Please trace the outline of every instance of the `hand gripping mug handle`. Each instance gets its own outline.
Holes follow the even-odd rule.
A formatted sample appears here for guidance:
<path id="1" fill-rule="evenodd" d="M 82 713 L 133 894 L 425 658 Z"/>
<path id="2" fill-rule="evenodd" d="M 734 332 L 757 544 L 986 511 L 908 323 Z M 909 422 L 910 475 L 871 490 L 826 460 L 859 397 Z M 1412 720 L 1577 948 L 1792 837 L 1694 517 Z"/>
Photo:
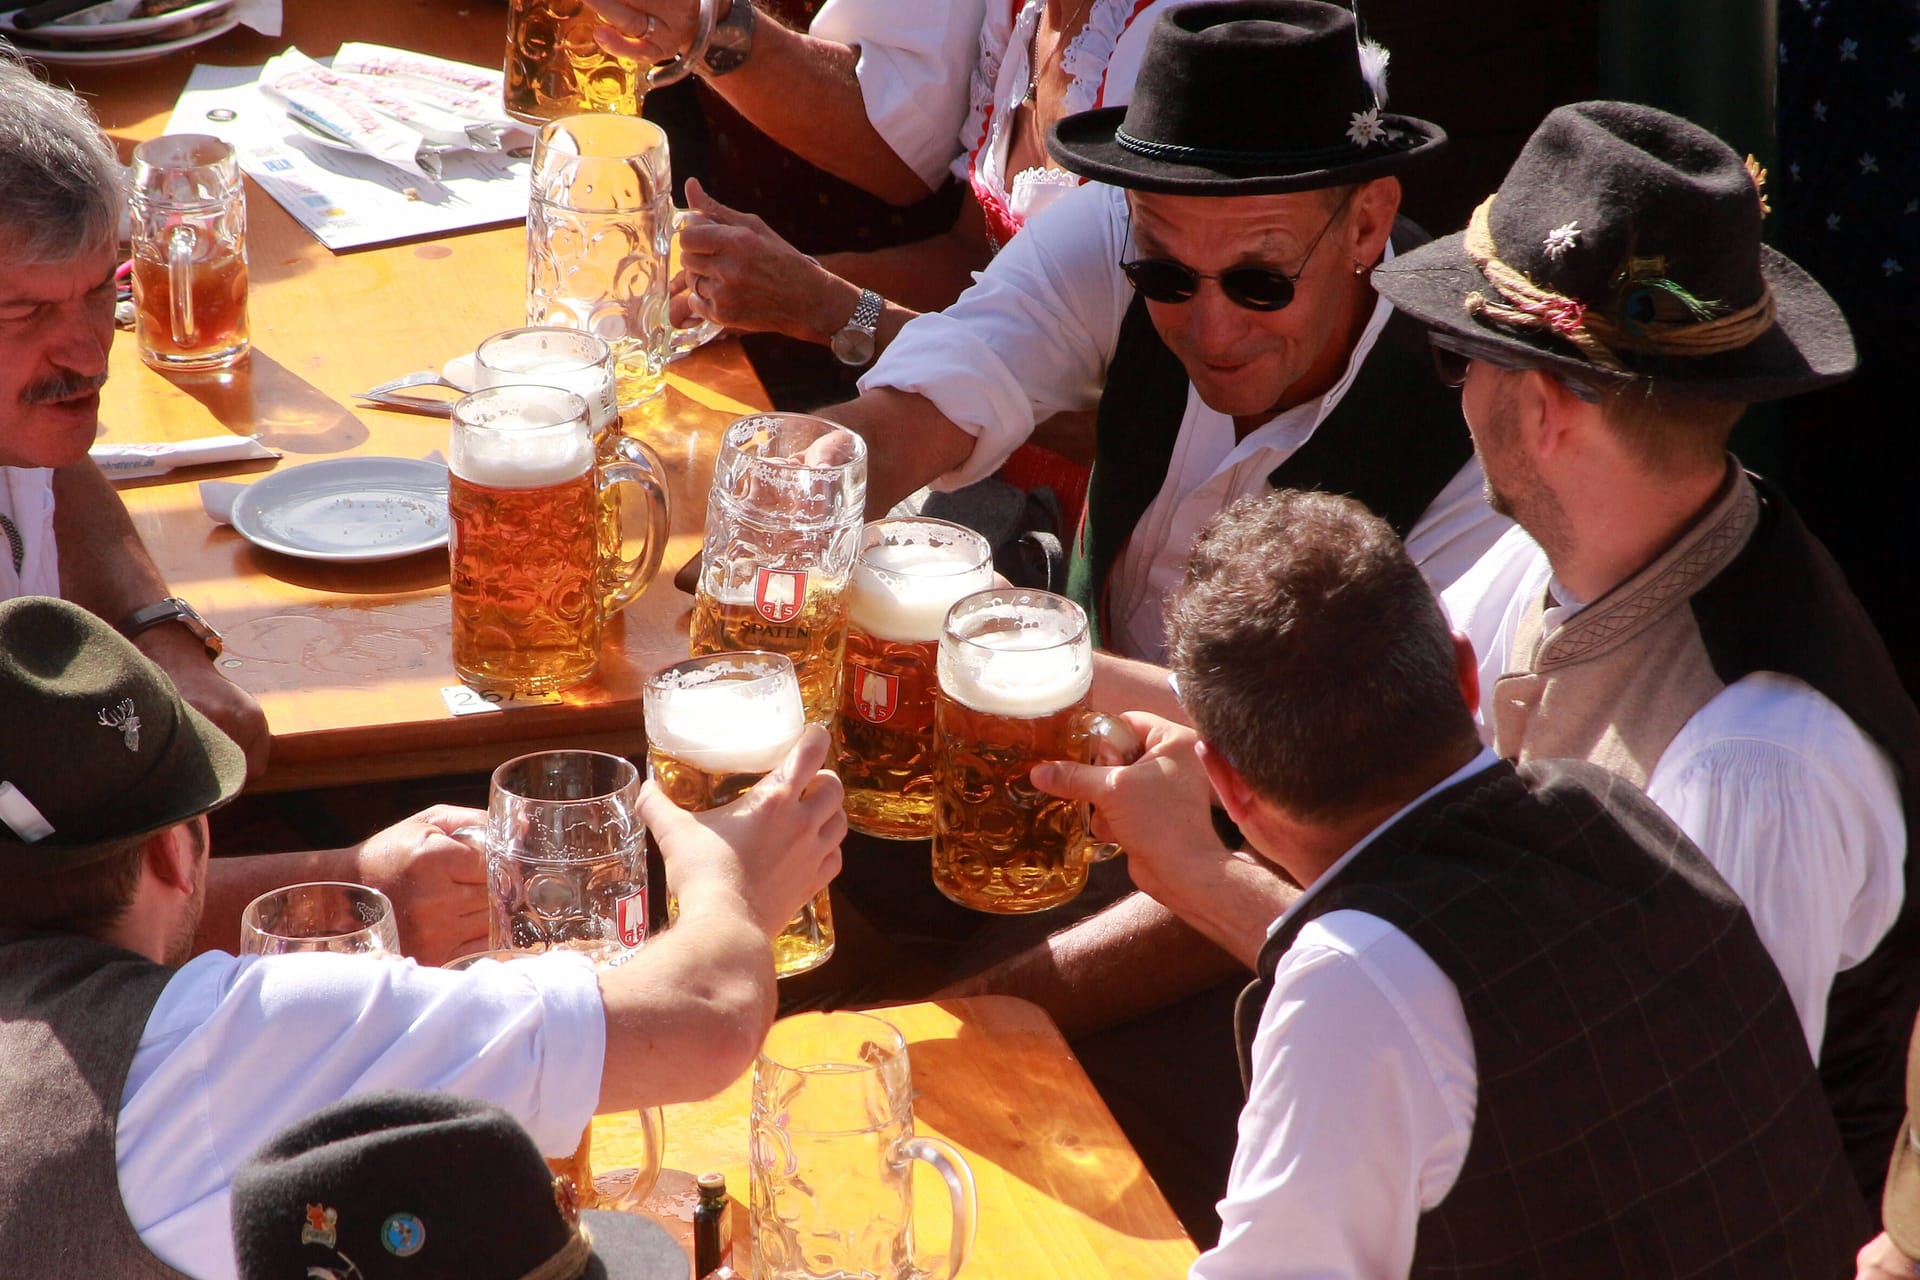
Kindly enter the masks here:
<path id="1" fill-rule="evenodd" d="M 666 358 L 669 362 L 677 360 L 717 337 L 723 332 L 724 327 L 710 318 L 701 318 L 695 323 L 672 331 Z M 675 210 L 673 220 L 673 232 L 676 238 L 690 220 L 698 216 L 693 211 Z"/>
<path id="2" fill-rule="evenodd" d="M 669 61 L 657 65 L 648 71 L 646 78 L 647 87 L 651 89 L 671 84 L 687 76 L 704 56 L 717 20 L 717 0 L 700 0 L 696 33 L 687 50 Z"/>
<path id="3" fill-rule="evenodd" d="M 174 226 L 168 234 L 166 243 L 171 300 L 171 328 L 174 343 L 183 348 L 192 347 L 197 339 L 192 273 L 195 233 L 191 226 L 183 223 Z"/>
<path id="4" fill-rule="evenodd" d="M 604 611 L 610 615 L 625 607 L 641 594 L 657 574 L 670 533 L 670 502 L 663 463 L 649 446 L 635 438 L 615 434 L 609 445 L 614 458 L 598 467 L 600 492 L 604 493 L 617 484 L 630 483 L 640 487 L 645 497 L 647 514 L 647 536 L 637 556 L 612 566 L 601 578 Z"/>
<path id="5" fill-rule="evenodd" d="M 1105 713 L 1089 713 L 1085 731 L 1088 741 L 1088 763 L 1096 762 L 1095 742 L 1104 742 L 1110 751 L 1121 758 L 1121 763 L 1132 763 L 1144 752 L 1145 744 L 1125 721 Z M 1106 861 L 1125 851 L 1118 843 L 1096 842 L 1091 839 L 1093 808 L 1092 804 L 1082 803 L 1082 819 L 1090 835 L 1084 860 L 1089 863 Z"/>
<path id="6" fill-rule="evenodd" d="M 970 1167 L 956 1149 L 941 1140 L 920 1136 L 904 1139 L 899 1150 L 905 1157 L 927 1163 L 937 1171 L 946 1183 L 951 1197 L 952 1219 L 947 1270 L 941 1280 L 950 1280 L 959 1273 L 970 1253 L 974 1238 L 976 1217 L 976 1190 Z"/>

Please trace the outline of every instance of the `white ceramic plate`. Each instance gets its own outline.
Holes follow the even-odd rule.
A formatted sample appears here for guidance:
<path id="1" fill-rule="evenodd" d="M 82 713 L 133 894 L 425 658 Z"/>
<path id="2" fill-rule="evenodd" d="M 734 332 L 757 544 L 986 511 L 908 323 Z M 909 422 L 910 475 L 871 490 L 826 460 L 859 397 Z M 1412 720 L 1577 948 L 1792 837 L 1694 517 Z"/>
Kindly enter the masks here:
<path id="1" fill-rule="evenodd" d="M 324 562 L 355 563 L 395 559 L 445 545 L 448 536 L 447 467 L 431 461 L 389 457 L 347 457 L 308 463 L 274 472 L 249 485 L 233 502 L 231 526 L 256 546 L 293 557 Z"/>
<path id="2" fill-rule="evenodd" d="M 104 67 L 129 65 L 158 59 L 172 53 L 214 40 L 241 25 L 237 18 L 226 18 L 212 28 L 175 40 L 129 48 L 108 49 L 16 47 L 17 52 L 26 59 L 52 66 L 83 66 Z"/>
<path id="3" fill-rule="evenodd" d="M 0 34 L 25 42 L 26 46 L 56 45 L 71 46 L 154 36 L 159 37 L 164 33 L 214 15 L 232 7 L 236 0 L 204 0 L 198 3 L 153 17 L 91 23 L 61 20 L 24 31 L 15 31 L 14 12 L 0 13 Z"/>

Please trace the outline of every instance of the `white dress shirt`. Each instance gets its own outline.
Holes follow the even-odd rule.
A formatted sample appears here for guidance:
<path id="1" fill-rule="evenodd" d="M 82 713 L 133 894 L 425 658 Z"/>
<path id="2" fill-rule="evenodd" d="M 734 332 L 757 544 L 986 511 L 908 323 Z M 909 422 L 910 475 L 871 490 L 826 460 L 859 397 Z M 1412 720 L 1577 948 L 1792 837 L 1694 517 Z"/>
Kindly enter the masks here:
<path id="1" fill-rule="evenodd" d="M 969 458 L 932 487 L 954 489 L 989 475 L 1048 415 L 1097 406 L 1132 291 L 1116 264 L 1130 253 L 1124 191 L 1090 183 L 1062 197 L 1030 222 L 950 308 L 911 320 L 860 383 L 862 391 L 886 386 L 924 395 L 951 421 L 977 439 Z M 1198 526 L 1235 498 L 1264 491 L 1267 476 L 1303 445 L 1344 396 L 1392 311 L 1381 297 L 1340 381 L 1324 396 L 1288 410 L 1236 443 L 1232 419 L 1206 406 L 1191 389 L 1164 485 L 1114 566 L 1109 607 L 1118 633 L 1107 640 L 1125 656 L 1161 662 L 1166 648 L 1160 613 L 1165 591 L 1179 581 Z M 1437 591 L 1465 569 L 1511 525 L 1485 504 L 1478 461 L 1470 459 L 1409 532 L 1407 549 Z"/>
<path id="2" fill-rule="evenodd" d="M 1895 770 L 1883 751 L 1830 700 L 1803 682 L 1779 673 L 1759 672 L 1726 687 L 1688 720 L 1653 767 L 1645 791 L 1699 848 L 1746 906 L 1761 939 L 1785 980 L 1816 1062 L 1819 1058 L 1830 989 L 1836 973 L 1864 960 L 1890 928 L 1903 902 L 1906 831 Z M 1441 596 L 1454 628 L 1468 635 L 1479 658 L 1482 736 L 1491 736 L 1493 683 L 1512 668 L 1512 641 L 1522 614 L 1548 586 L 1551 570 L 1543 550 L 1517 527 Z M 1580 607 L 1563 601 L 1555 618 L 1562 622 Z"/>
<path id="3" fill-rule="evenodd" d="M 1277 966 L 1252 1047 L 1252 1077 L 1221 1215 L 1220 1242 L 1192 1264 L 1190 1280 L 1265 1280 L 1405 1276 L 1411 1266 L 1419 1216 L 1445 1199 L 1465 1162 L 1477 1105 L 1477 1077 L 1471 1032 L 1455 986 L 1423 950 L 1398 928 L 1366 912 L 1337 909 L 1306 924 Z M 1269 938 L 1378 835 L 1431 796 L 1494 765 L 1494 753 L 1484 748 L 1473 760 L 1404 807 L 1343 855 L 1269 928 Z"/>
<path id="4" fill-rule="evenodd" d="M 54 534 L 55 505 L 51 469 L 0 466 L 0 600 L 30 595 L 59 597 L 60 582 Z M 20 564 L 16 569 L 16 538 Z"/>
<path id="5" fill-rule="evenodd" d="M 931 188 L 939 187 L 962 149 L 958 136 L 969 105 L 969 81 L 978 53 L 989 0 L 827 0 L 808 27 L 812 36 L 858 47 L 856 70 L 867 116 L 886 144 Z M 990 0 L 1001 7 L 1007 0 Z"/>
<path id="6" fill-rule="evenodd" d="M 229 1217 L 230 1180 L 253 1151 L 292 1123 L 347 1095 L 405 1087 L 456 1093 L 496 1103 L 511 1112 L 551 1156 L 571 1153 L 596 1107 L 605 1050 L 605 1021 L 595 971 L 585 957 L 563 952 L 508 964 L 483 962 L 462 973 L 373 957 L 316 955 L 241 958 L 214 952 L 195 957 L 168 982 L 148 1020 L 121 1099 L 117 1144 L 120 1187 L 129 1217 L 147 1246 L 170 1265 L 202 1280 L 236 1277 Z"/>

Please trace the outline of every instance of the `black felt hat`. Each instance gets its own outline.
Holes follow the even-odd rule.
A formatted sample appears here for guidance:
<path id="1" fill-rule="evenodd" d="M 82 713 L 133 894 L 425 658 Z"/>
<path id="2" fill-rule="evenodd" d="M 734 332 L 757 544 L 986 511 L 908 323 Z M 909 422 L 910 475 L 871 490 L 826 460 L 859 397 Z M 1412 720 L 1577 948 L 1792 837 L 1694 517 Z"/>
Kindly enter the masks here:
<path id="1" fill-rule="evenodd" d="M 269 1141 L 235 1173 L 230 1205 L 240 1280 L 453 1280 L 516 1280 L 534 1273 L 557 1280 L 686 1280 L 690 1266 L 686 1254 L 663 1228 L 644 1218 L 616 1212 L 580 1212 L 571 1179 L 554 1176 L 528 1133 L 499 1106 L 450 1095 L 400 1091 L 363 1094 L 322 1109 Z"/>
<path id="2" fill-rule="evenodd" d="M 237 745 L 183 699 L 167 676 L 104 620 L 68 602 L 45 597 L 18 597 L 0 603 L 0 881 L 20 880 L 85 866 L 129 847 L 155 832 L 210 810 L 237 795 L 245 780 L 245 757 Z"/>
<path id="3" fill-rule="evenodd" d="M 1446 134 L 1432 123 L 1384 111 L 1362 68 L 1354 18 L 1346 8 L 1313 0 L 1235 0 L 1178 6 L 1163 13 L 1151 32 L 1130 105 L 1078 113 L 1060 119 L 1050 131 L 1050 150 L 1059 163 L 1076 174 L 1120 187 L 1169 194 L 1235 196 L 1309 191 L 1386 176 L 1442 147 Z"/>
<path id="4" fill-rule="evenodd" d="M 1531 136 L 1494 197 L 1477 211 L 1468 231 L 1436 240 L 1375 268 L 1373 283 L 1399 309 L 1432 327 L 1546 367 L 1604 383 L 1645 381 L 1704 398 L 1751 402 L 1789 395 L 1843 380 L 1857 364 L 1851 333 L 1834 299 L 1792 261 L 1762 243 L 1761 173 L 1708 130 L 1654 108 L 1617 102 L 1589 102 L 1556 108 Z"/>

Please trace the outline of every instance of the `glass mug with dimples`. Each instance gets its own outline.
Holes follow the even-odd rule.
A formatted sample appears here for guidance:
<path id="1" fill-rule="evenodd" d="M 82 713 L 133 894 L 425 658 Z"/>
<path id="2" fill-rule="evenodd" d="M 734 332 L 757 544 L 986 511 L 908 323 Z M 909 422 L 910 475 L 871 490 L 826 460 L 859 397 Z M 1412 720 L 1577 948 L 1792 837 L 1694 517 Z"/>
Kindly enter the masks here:
<path id="1" fill-rule="evenodd" d="M 664 390 L 665 367 L 672 359 L 717 334 L 719 327 L 708 322 L 677 331 L 669 318 L 670 267 L 674 234 L 692 215 L 674 209 L 668 140 L 658 125 L 633 116 L 586 114 L 556 119 L 541 129 L 532 159 L 527 236 L 528 254 L 527 325 L 577 328 L 603 338 L 614 354 L 618 405 L 628 410 Z"/>
<path id="2" fill-rule="evenodd" d="M 241 173 L 231 145 L 208 134 L 170 134 L 138 144 L 133 155 L 130 205 L 136 340 L 142 359 L 155 369 L 188 371 L 221 368 L 237 363 L 249 350 L 246 212 Z"/>
<path id="3" fill-rule="evenodd" d="M 513 118 L 532 124 L 582 112 L 605 112 L 639 116 L 646 89 L 678 82 L 692 70 L 692 61 L 684 55 L 645 71 L 633 58 L 611 54 L 600 48 L 592 33 L 603 21 L 584 0 L 508 0 L 508 36 L 504 67 L 503 106 Z M 715 0 L 703 0 L 694 48 L 703 47 L 714 23 Z"/>

